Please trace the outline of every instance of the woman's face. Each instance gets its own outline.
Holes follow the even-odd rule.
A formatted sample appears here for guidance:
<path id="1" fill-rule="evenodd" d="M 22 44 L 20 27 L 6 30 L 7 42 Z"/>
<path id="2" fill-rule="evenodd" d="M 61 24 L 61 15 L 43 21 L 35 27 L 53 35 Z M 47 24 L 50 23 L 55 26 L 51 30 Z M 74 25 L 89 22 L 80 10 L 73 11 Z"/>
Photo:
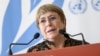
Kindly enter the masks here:
<path id="1" fill-rule="evenodd" d="M 55 39 L 55 38 L 60 36 L 62 34 L 59 34 L 59 30 L 62 29 L 66 28 L 65 27 L 65 23 L 62 22 L 60 17 L 57 13 L 53 12 L 48 12 L 40 16 L 39 21 L 39 27 L 41 32 L 44 37 L 44 39 Z"/>

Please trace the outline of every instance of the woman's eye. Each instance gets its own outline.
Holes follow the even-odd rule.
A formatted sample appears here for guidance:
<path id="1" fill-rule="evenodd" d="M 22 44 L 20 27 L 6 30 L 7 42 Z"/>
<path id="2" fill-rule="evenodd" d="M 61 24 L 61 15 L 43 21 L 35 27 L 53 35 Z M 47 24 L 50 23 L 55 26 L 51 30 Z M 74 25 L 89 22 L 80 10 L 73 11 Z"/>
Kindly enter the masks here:
<path id="1" fill-rule="evenodd" d="M 51 17 L 50 20 L 55 20 L 57 18 L 55 17 Z"/>
<path id="2" fill-rule="evenodd" d="M 45 23 L 47 21 L 45 20 L 41 20 L 40 23 Z"/>

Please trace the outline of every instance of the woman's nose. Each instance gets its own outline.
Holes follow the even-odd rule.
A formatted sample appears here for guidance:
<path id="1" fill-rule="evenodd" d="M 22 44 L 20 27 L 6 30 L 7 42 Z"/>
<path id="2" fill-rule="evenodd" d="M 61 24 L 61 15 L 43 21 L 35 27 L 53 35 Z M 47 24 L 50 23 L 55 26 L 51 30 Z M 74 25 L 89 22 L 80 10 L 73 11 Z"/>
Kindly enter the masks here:
<path id="1" fill-rule="evenodd" d="M 48 20 L 47 19 L 46 26 L 51 26 L 52 24 L 50 20 Z"/>

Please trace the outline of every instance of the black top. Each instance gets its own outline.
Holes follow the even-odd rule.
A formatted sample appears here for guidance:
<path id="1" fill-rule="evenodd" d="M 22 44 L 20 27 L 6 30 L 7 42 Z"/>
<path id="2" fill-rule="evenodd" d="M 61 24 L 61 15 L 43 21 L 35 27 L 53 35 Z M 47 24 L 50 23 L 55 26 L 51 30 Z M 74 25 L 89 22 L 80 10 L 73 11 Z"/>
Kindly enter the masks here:
<path id="1" fill-rule="evenodd" d="M 55 44 L 47 40 L 44 41 L 36 45 L 31 47 L 32 48 L 29 48 L 27 52 L 37 51 L 48 50 L 53 49 L 54 45 Z M 73 39 L 70 38 L 70 39 L 65 40 L 64 45 L 64 47 L 73 46 L 82 45 L 82 41 Z M 84 44 L 90 44 L 88 42 L 84 42 Z"/>

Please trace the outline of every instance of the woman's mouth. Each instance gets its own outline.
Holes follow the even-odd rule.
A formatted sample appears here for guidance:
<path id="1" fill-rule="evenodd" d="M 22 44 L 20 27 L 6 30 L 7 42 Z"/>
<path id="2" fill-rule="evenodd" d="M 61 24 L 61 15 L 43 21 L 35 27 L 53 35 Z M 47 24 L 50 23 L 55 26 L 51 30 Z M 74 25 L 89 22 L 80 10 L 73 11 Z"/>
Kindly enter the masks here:
<path id="1" fill-rule="evenodd" d="M 49 33 L 55 31 L 55 29 L 51 29 L 46 32 Z"/>

